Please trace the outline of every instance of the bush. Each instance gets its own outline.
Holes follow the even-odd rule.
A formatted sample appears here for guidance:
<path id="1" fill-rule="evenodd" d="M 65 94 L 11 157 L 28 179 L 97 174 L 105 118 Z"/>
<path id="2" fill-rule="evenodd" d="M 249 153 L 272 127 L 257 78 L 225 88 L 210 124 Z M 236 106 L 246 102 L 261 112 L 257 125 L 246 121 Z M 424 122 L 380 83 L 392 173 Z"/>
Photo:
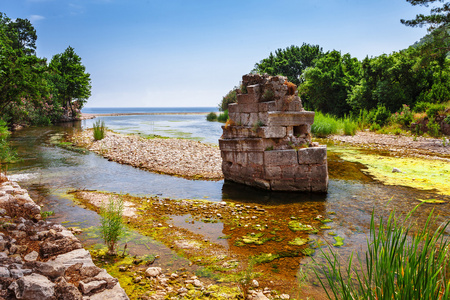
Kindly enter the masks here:
<path id="1" fill-rule="evenodd" d="M 228 114 L 228 110 L 226 110 L 218 116 L 217 119 L 219 122 L 223 122 L 223 123 L 227 122 L 228 118 L 229 118 Z"/>
<path id="2" fill-rule="evenodd" d="M 434 117 L 430 117 L 428 122 L 427 125 L 428 130 L 428 134 L 432 136 L 433 137 L 438 137 L 440 134 L 440 125 L 435 121 Z"/>
<path id="3" fill-rule="evenodd" d="M 426 112 L 427 110 L 431 105 L 431 103 L 427 102 L 420 101 L 415 104 L 413 111 L 417 113 Z"/>
<path id="4" fill-rule="evenodd" d="M 378 105 L 378 106 L 373 116 L 372 122 L 377 124 L 381 126 L 383 126 L 389 118 L 391 114 L 389 110 L 383 105 Z"/>
<path id="5" fill-rule="evenodd" d="M 370 234 L 371 240 L 367 241 L 368 249 L 363 258 L 358 255 L 356 260 L 352 254 L 344 267 L 340 258 L 334 253 L 324 253 L 326 263 L 317 266 L 314 271 L 326 292 L 329 299 L 450 299 L 450 285 L 448 268 L 450 257 L 450 244 L 444 233 L 450 224 L 448 220 L 433 232 L 430 228 L 432 224 L 432 212 L 429 216 L 423 228 L 416 233 L 408 235 L 411 230 L 411 226 L 404 226 L 397 221 L 394 212 L 388 218 L 386 226 L 381 218 L 379 225 L 375 224 L 373 212 L 370 227 Z M 405 223 L 410 218 L 411 212 L 406 218 Z M 325 283 L 329 284 L 329 292 Z M 322 279 L 324 274 L 326 280 Z"/>
<path id="6" fill-rule="evenodd" d="M 413 120 L 413 115 L 409 107 L 409 106 L 404 104 L 402 108 L 399 112 L 397 112 L 391 116 L 391 122 L 393 123 L 397 123 L 403 126 L 409 126 Z"/>
<path id="7" fill-rule="evenodd" d="M 343 121 L 343 127 L 344 135 L 351 135 L 351 136 L 355 135 L 358 127 L 358 124 L 355 122 L 347 118 L 346 117 Z"/>
<path id="8" fill-rule="evenodd" d="M 238 87 L 235 87 L 230 91 L 223 97 L 221 102 L 218 107 L 220 111 L 224 111 L 228 110 L 228 104 L 237 102 L 237 95 Z"/>
<path id="9" fill-rule="evenodd" d="M 108 253 L 112 255 L 115 254 L 115 246 L 119 240 L 124 231 L 122 219 L 122 215 L 124 207 L 124 203 L 122 197 L 110 197 L 109 202 L 105 205 L 103 205 L 100 209 L 101 220 L 100 233 L 108 248 Z"/>
<path id="10" fill-rule="evenodd" d="M 93 124 L 94 138 L 96 140 L 100 140 L 104 138 L 105 137 L 106 129 L 104 122 L 102 120 L 98 120 Z"/>
<path id="11" fill-rule="evenodd" d="M 433 118 L 440 112 L 445 111 L 446 107 L 445 105 L 441 104 L 431 104 L 427 110 L 426 109 L 426 113 L 428 117 L 429 118 Z"/>
<path id="12" fill-rule="evenodd" d="M 7 164 L 13 162 L 16 158 L 16 153 L 10 148 L 8 140 L 10 135 L 10 133 L 6 125 L 6 122 L 1 119 L 0 120 L 0 173 L 6 173 L 7 171 Z"/>
<path id="13" fill-rule="evenodd" d="M 209 121 L 217 121 L 217 114 L 215 112 L 211 112 L 206 116 L 206 120 Z"/>

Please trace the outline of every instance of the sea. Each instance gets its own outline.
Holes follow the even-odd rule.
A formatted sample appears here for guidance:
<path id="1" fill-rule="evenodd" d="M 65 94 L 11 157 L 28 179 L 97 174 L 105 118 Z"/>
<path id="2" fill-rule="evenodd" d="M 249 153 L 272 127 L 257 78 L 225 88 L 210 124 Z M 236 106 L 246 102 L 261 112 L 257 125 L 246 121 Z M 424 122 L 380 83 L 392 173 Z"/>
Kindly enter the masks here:
<path id="1" fill-rule="evenodd" d="M 210 122 L 206 120 L 206 114 L 210 112 L 218 112 L 218 107 L 122 107 L 108 108 L 83 108 L 82 113 L 99 114 L 95 119 L 86 120 L 82 121 L 82 126 L 86 128 L 92 128 L 94 123 L 99 120 L 104 122 L 105 126 L 109 129 L 124 134 L 136 134 L 144 136 L 157 135 L 165 137 L 178 138 L 184 138 L 196 140 L 206 143 L 217 145 L 219 139 L 222 134 L 222 127 L 223 123 L 215 122 Z M 118 115 L 102 115 L 100 114 L 120 114 Z"/>
<path id="2" fill-rule="evenodd" d="M 128 113 L 126 114 L 133 113 L 201 113 L 218 112 L 218 107 L 86 107 L 81 109 L 82 113 L 93 114 L 101 114 L 124 113 Z"/>

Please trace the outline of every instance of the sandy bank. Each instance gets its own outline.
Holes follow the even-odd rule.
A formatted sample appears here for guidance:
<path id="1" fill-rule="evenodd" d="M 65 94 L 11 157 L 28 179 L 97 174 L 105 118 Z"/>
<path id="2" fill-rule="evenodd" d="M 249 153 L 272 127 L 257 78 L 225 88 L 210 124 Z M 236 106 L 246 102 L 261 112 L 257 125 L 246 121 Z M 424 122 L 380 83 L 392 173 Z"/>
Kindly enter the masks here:
<path id="1" fill-rule="evenodd" d="M 99 141 L 94 140 L 92 130 L 86 130 L 73 137 L 72 141 L 75 145 L 88 148 L 88 149 L 101 155 L 110 160 L 129 165 L 154 172 L 185 177 L 192 179 L 197 179 L 218 180 L 223 178 L 221 167 L 222 161 L 219 148 L 215 146 L 206 145 L 197 141 L 182 139 L 165 139 L 161 138 L 147 139 L 132 135 L 125 135 L 108 132 L 105 138 Z"/>

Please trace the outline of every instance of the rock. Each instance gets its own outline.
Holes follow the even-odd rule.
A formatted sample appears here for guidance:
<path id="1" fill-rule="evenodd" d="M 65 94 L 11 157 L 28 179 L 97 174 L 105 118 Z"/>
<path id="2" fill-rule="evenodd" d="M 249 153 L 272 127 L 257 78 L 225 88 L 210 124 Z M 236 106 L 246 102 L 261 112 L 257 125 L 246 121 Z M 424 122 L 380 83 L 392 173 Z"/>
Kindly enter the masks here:
<path id="1" fill-rule="evenodd" d="M 261 292 L 258 292 L 252 296 L 251 299 L 254 300 L 268 300 L 270 299 Z"/>
<path id="2" fill-rule="evenodd" d="M 399 169 L 395 167 L 392 169 L 392 173 L 401 173 L 403 172 Z"/>
<path id="3" fill-rule="evenodd" d="M 27 261 L 36 261 L 36 259 L 37 259 L 39 255 L 36 251 L 33 251 L 24 256 L 24 260 Z"/>
<path id="4" fill-rule="evenodd" d="M 59 300 L 59 299 L 64 300 L 80 300 L 84 299 L 80 291 L 72 284 L 68 283 L 62 278 L 57 284 L 55 287 L 55 295 L 57 298 Z"/>
<path id="5" fill-rule="evenodd" d="M 279 297 L 281 298 L 279 299 L 288 300 L 290 299 L 290 296 L 287 294 L 281 294 Z"/>
<path id="6" fill-rule="evenodd" d="M 142 276 L 138 276 L 134 278 L 133 281 L 134 283 L 138 283 L 142 281 L 141 280 L 144 278 Z"/>
<path id="7" fill-rule="evenodd" d="M 13 291 L 17 299 L 37 300 L 41 300 L 52 299 L 54 294 L 54 288 L 55 284 L 53 283 L 43 275 L 36 274 L 32 274 L 21 278 L 11 284 L 8 288 Z"/>
<path id="8" fill-rule="evenodd" d="M 8 268 L 1 266 L 0 267 L 0 277 L 4 278 L 8 278 L 10 277 L 10 273 L 8 269 Z"/>
<path id="9" fill-rule="evenodd" d="M 101 269 L 100 273 L 95 276 L 94 279 L 100 281 L 102 280 L 106 282 L 107 284 L 107 288 L 110 289 L 114 287 L 117 284 L 118 280 L 118 279 L 113 277 L 109 274 L 103 269 Z"/>
<path id="10" fill-rule="evenodd" d="M 120 286 L 121 285 L 117 284 L 111 289 L 107 289 L 99 293 L 93 294 L 95 295 L 90 296 L 90 300 L 106 300 L 104 299 L 111 300 L 129 300 L 125 292 Z"/>
<path id="11" fill-rule="evenodd" d="M 87 294 L 94 290 L 101 289 L 99 288 L 106 287 L 107 283 L 106 281 L 102 280 L 98 281 L 91 281 L 86 283 L 82 281 L 80 281 L 79 286 L 83 294 Z"/>
<path id="12" fill-rule="evenodd" d="M 199 288 L 203 287 L 203 283 L 199 280 L 198 279 L 194 279 L 192 284 L 196 287 Z"/>
<path id="13" fill-rule="evenodd" d="M 52 278 L 56 278 L 64 275 L 65 269 L 63 265 L 50 260 L 51 261 L 45 262 L 37 262 L 39 261 L 34 262 L 35 270 L 45 276 L 51 277 Z"/>
<path id="14" fill-rule="evenodd" d="M 151 277 L 155 277 L 161 274 L 161 270 L 163 270 L 159 267 L 149 267 L 145 272 L 146 276 Z"/>
<path id="15" fill-rule="evenodd" d="M 40 245 L 40 249 L 39 250 L 40 254 L 43 258 L 69 252 L 76 249 L 80 249 L 83 247 L 82 246 L 78 239 L 74 238 L 63 238 L 58 240 L 50 241 L 46 241 Z M 52 230 L 48 231 L 51 232 Z"/>
<path id="16" fill-rule="evenodd" d="M 94 277 L 98 275 L 102 270 L 96 266 L 88 266 L 84 267 L 84 265 L 80 270 L 80 274 L 81 276 L 90 277 Z"/>
<path id="17" fill-rule="evenodd" d="M 82 248 L 81 249 L 77 249 L 67 253 L 58 255 L 57 257 L 48 261 L 49 262 L 51 261 L 57 264 L 61 264 L 66 269 L 71 266 L 77 263 L 82 263 L 84 267 L 91 266 L 95 266 L 88 251 Z"/>
<path id="18" fill-rule="evenodd" d="M 253 279 L 251 285 L 253 286 L 251 287 L 258 288 L 259 286 L 259 284 L 257 280 Z"/>

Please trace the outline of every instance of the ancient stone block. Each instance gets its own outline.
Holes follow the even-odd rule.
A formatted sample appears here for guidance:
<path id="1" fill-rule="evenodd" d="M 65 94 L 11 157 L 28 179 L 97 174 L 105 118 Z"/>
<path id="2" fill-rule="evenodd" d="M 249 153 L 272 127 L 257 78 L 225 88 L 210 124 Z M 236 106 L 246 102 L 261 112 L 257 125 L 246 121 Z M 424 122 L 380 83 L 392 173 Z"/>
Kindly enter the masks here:
<path id="1" fill-rule="evenodd" d="M 251 104 L 255 103 L 255 105 L 258 101 L 258 96 L 254 94 L 238 94 L 237 97 L 237 102 L 240 106 L 244 104 Z"/>
<path id="2" fill-rule="evenodd" d="M 327 156 L 326 147 L 310 147 L 308 148 L 299 149 L 298 152 L 298 160 L 299 164 L 322 164 L 326 163 Z"/>
<path id="3" fill-rule="evenodd" d="M 254 102 L 255 103 L 239 103 L 239 109 L 241 113 L 258 113 L 258 103 Z"/>
<path id="4" fill-rule="evenodd" d="M 285 166 L 294 165 L 296 166 L 298 164 L 297 151 L 294 149 L 290 150 L 279 150 L 265 151 L 264 154 L 264 164 L 267 166 Z"/>
<path id="5" fill-rule="evenodd" d="M 258 136 L 262 138 L 282 138 L 286 136 L 286 127 L 278 126 L 274 126 L 268 127 L 270 126 L 263 126 L 265 127 L 260 127 L 258 130 Z"/>
<path id="6" fill-rule="evenodd" d="M 314 118 L 314 112 L 307 111 L 297 112 L 285 112 L 275 111 L 273 112 L 269 112 L 269 121 L 268 125 L 273 126 L 295 126 L 303 124 L 313 124 Z"/>
<path id="7" fill-rule="evenodd" d="M 267 102 L 263 102 L 259 103 L 259 112 L 265 112 L 274 111 L 276 110 L 276 106 L 275 101 L 269 101 Z"/>
<path id="8" fill-rule="evenodd" d="M 235 152 L 235 160 L 234 162 L 241 165 L 246 166 L 247 164 L 247 152 L 243 152 L 237 151 L 239 152 Z"/>
<path id="9" fill-rule="evenodd" d="M 260 94 L 260 85 L 258 84 L 254 84 L 256 85 L 251 85 L 247 86 L 247 93 L 250 94 Z"/>
<path id="10" fill-rule="evenodd" d="M 267 179 L 281 179 L 281 167 L 279 166 L 267 166 L 267 164 L 264 168 L 264 172 L 266 180 Z"/>
<path id="11" fill-rule="evenodd" d="M 268 113 L 266 112 L 259 112 L 258 114 L 258 118 L 261 122 L 262 124 L 267 125 L 268 123 Z"/>
<path id="12" fill-rule="evenodd" d="M 221 151 L 222 160 L 228 162 L 234 162 L 235 160 L 235 155 L 233 155 L 237 152 L 231 151 Z"/>
<path id="13" fill-rule="evenodd" d="M 232 103 L 228 104 L 228 112 L 231 113 L 237 113 L 239 112 L 239 108 L 237 103 Z"/>
<path id="14" fill-rule="evenodd" d="M 251 165 L 260 165 L 262 166 L 264 162 L 264 152 L 248 152 L 248 163 Z"/>

